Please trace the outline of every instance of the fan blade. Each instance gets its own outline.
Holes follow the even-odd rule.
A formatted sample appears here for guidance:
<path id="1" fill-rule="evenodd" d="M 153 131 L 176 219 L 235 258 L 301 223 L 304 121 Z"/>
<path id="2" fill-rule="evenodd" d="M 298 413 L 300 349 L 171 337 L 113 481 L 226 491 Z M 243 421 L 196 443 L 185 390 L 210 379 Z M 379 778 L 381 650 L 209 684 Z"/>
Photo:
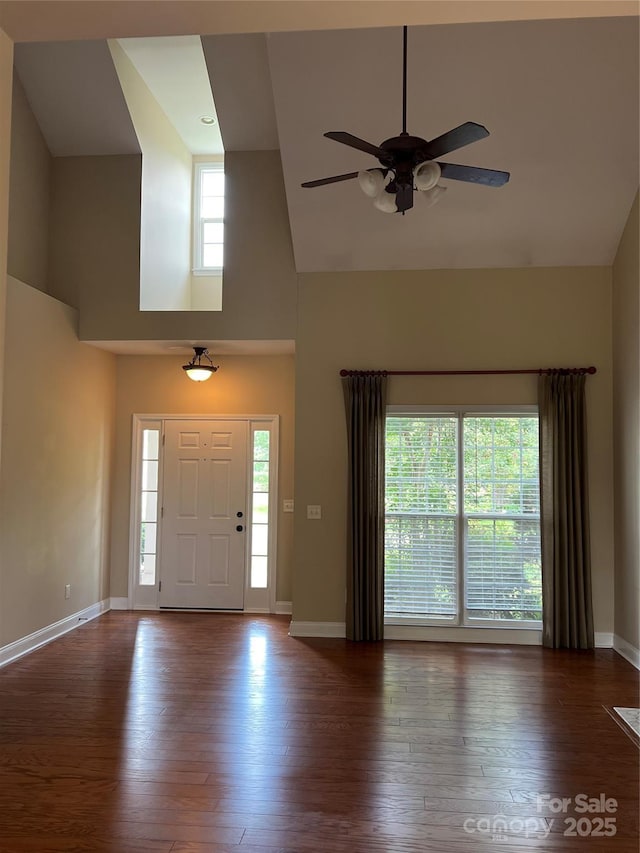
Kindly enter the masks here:
<path id="1" fill-rule="evenodd" d="M 411 185 L 406 185 L 398 188 L 396 195 L 396 204 L 398 212 L 403 213 L 407 210 L 413 207 L 413 189 Z"/>
<path id="2" fill-rule="evenodd" d="M 488 136 L 490 134 L 485 127 L 474 122 L 467 122 L 428 142 L 426 152 L 429 158 L 434 159 L 442 155 L 458 149 Z"/>
<path id="3" fill-rule="evenodd" d="M 301 187 L 307 188 L 312 187 L 320 186 L 337 182 L 349 180 L 357 177 L 358 171 L 344 174 L 306 182 L 301 184 Z"/>
<path id="4" fill-rule="evenodd" d="M 509 172 L 488 169 L 470 166 L 445 163 L 439 163 L 442 178 L 469 182 L 494 187 L 498 187 L 502 186 L 508 182 L 510 177 Z"/>
<path id="5" fill-rule="evenodd" d="M 383 149 L 344 131 L 332 131 L 324 134 L 325 137 L 370 154 L 378 158 L 386 155 Z"/>

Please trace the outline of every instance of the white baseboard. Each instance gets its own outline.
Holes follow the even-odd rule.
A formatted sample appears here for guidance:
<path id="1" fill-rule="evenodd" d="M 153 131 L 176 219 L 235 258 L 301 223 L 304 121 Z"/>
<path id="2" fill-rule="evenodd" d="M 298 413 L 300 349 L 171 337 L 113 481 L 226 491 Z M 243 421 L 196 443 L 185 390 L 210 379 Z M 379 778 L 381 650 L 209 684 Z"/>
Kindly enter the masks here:
<path id="1" fill-rule="evenodd" d="M 344 638 L 346 635 L 346 627 L 344 622 L 317 622 L 291 621 L 289 631 L 289 635 L 293 637 L 322 638 Z"/>
<path id="2" fill-rule="evenodd" d="M 640 670 L 640 650 L 617 635 L 614 635 L 613 640 L 613 647 L 615 651 L 623 657 L 635 667 Z"/>
<path id="3" fill-rule="evenodd" d="M 452 627 L 444 628 L 422 626 L 384 625 L 384 640 L 404 640 L 442 642 L 457 642 L 523 645 L 542 645 L 541 631 L 523 629 L 459 628 Z M 289 635 L 293 637 L 343 638 L 347 635 L 345 623 L 335 622 L 317 622 L 291 621 Z M 597 648 L 616 648 L 612 634 L 603 632 L 595 633 L 595 644 Z M 640 653 L 628 644 L 625 644 L 630 654 L 635 651 L 635 658 L 629 657 L 621 649 L 615 649 L 637 666 L 640 659 Z"/>
<path id="4" fill-rule="evenodd" d="M 129 602 L 127 597 L 110 597 L 110 610 L 129 610 Z"/>
<path id="5" fill-rule="evenodd" d="M 0 648 L 0 666 L 3 666 L 29 653 L 87 622 L 101 615 L 110 609 L 110 600 L 105 599 L 29 635 Z"/>
<path id="6" fill-rule="evenodd" d="M 275 613 L 279 615 L 292 615 L 292 601 L 277 601 L 276 606 Z"/>
<path id="7" fill-rule="evenodd" d="M 449 627 L 384 624 L 384 640 L 397 640 L 494 644 L 517 645 L 542 645 L 542 632 L 537 629 L 466 627 L 453 626 Z"/>

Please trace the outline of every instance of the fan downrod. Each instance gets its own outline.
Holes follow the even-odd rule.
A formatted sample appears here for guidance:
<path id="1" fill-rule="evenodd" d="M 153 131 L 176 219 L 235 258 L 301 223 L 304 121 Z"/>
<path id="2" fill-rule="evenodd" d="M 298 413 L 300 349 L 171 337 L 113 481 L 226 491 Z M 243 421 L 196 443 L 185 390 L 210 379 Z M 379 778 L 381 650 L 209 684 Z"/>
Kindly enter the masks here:
<path id="1" fill-rule="evenodd" d="M 414 170 L 427 161 L 438 161 L 440 157 L 489 136 L 489 131 L 482 125 L 469 120 L 429 141 L 408 133 L 406 127 L 407 105 L 407 26 L 403 30 L 402 99 L 402 130 L 400 134 L 376 145 L 345 131 L 329 131 L 324 134 L 327 138 L 375 157 L 383 168 L 384 177 L 391 171 L 392 177 L 384 188 L 384 192 L 396 195 L 397 211 L 403 214 L 413 206 Z M 438 162 L 441 178 L 500 188 L 510 180 L 509 172 L 478 167 Z M 357 178 L 359 171 L 347 173 L 302 183 L 302 187 L 316 187 Z"/>

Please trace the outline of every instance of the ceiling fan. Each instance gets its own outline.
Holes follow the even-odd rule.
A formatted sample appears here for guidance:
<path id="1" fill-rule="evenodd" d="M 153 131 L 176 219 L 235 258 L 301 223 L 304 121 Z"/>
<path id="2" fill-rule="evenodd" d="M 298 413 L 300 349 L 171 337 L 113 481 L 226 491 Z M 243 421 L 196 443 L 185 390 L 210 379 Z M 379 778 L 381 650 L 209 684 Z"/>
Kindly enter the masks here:
<path id="1" fill-rule="evenodd" d="M 382 167 L 348 173 L 302 183 L 301 187 L 310 188 L 357 178 L 363 192 L 374 199 L 374 206 L 385 212 L 399 212 L 403 214 L 413 206 L 413 190 L 420 191 L 432 205 L 446 189 L 437 183 L 440 178 L 469 182 L 494 187 L 503 186 L 509 179 L 510 173 L 477 167 L 438 162 L 436 158 L 488 136 L 489 132 L 485 127 L 474 122 L 467 122 L 429 141 L 407 133 L 406 127 L 407 77 L 407 26 L 403 30 L 403 54 L 402 131 L 400 135 L 386 140 L 379 145 L 375 145 L 344 131 L 331 131 L 323 134 L 328 138 L 377 157 Z"/>

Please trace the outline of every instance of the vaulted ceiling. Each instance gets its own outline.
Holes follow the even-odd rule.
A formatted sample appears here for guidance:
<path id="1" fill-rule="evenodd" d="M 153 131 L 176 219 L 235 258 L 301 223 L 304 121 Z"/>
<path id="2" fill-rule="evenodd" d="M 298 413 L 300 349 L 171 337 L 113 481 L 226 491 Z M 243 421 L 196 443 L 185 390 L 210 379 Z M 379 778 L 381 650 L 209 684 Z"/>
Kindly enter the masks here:
<path id="1" fill-rule="evenodd" d="M 401 131 L 401 26 L 234 34 L 200 34 L 226 151 L 280 147 L 296 265 L 299 271 L 593 265 L 611 263 L 638 184 L 638 17 L 445 23 L 409 27 L 408 132 L 430 139 L 465 121 L 476 121 L 488 128 L 491 136 L 441 159 L 511 172 L 511 181 L 499 190 L 449 180 L 443 200 L 431 209 L 417 202 L 405 216 L 379 213 L 354 181 L 302 190 L 300 182 L 378 165 L 374 158 L 324 138 L 324 131 L 344 130 L 377 144 Z M 104 40 L 83 41 L 16 45 L 16 65 L 53 154 L 121 153 L 136 147 Z M 134 27 L 117 35 L 142 34 Z"/>
<path id="2" fill-rule="evenodd" d="M 485 125 L 491 136 L 440 159 L 447 161 L 510 171 L 511 181 L 499 190 L 450 180 L 443 200 L 428 210 L 417 200 L 406 216 L 380 214 L 352 181 L 311 189 L 299 188 L 302 181 L 376 166 L 376 159 L 322 137 L 324 131 L 345 130 L 376 144 L 401 131 L 401 34 L 398 28 L 273 35 L 269 39 L 270 66 L 296 262 L 299 270 L 552 266 L 610 264 L 638 184 L 638 30 L 629 19 L 482 23 L 411 28 L 408 35 L 408 132 L 430 139 L 469 120 Z"/>

